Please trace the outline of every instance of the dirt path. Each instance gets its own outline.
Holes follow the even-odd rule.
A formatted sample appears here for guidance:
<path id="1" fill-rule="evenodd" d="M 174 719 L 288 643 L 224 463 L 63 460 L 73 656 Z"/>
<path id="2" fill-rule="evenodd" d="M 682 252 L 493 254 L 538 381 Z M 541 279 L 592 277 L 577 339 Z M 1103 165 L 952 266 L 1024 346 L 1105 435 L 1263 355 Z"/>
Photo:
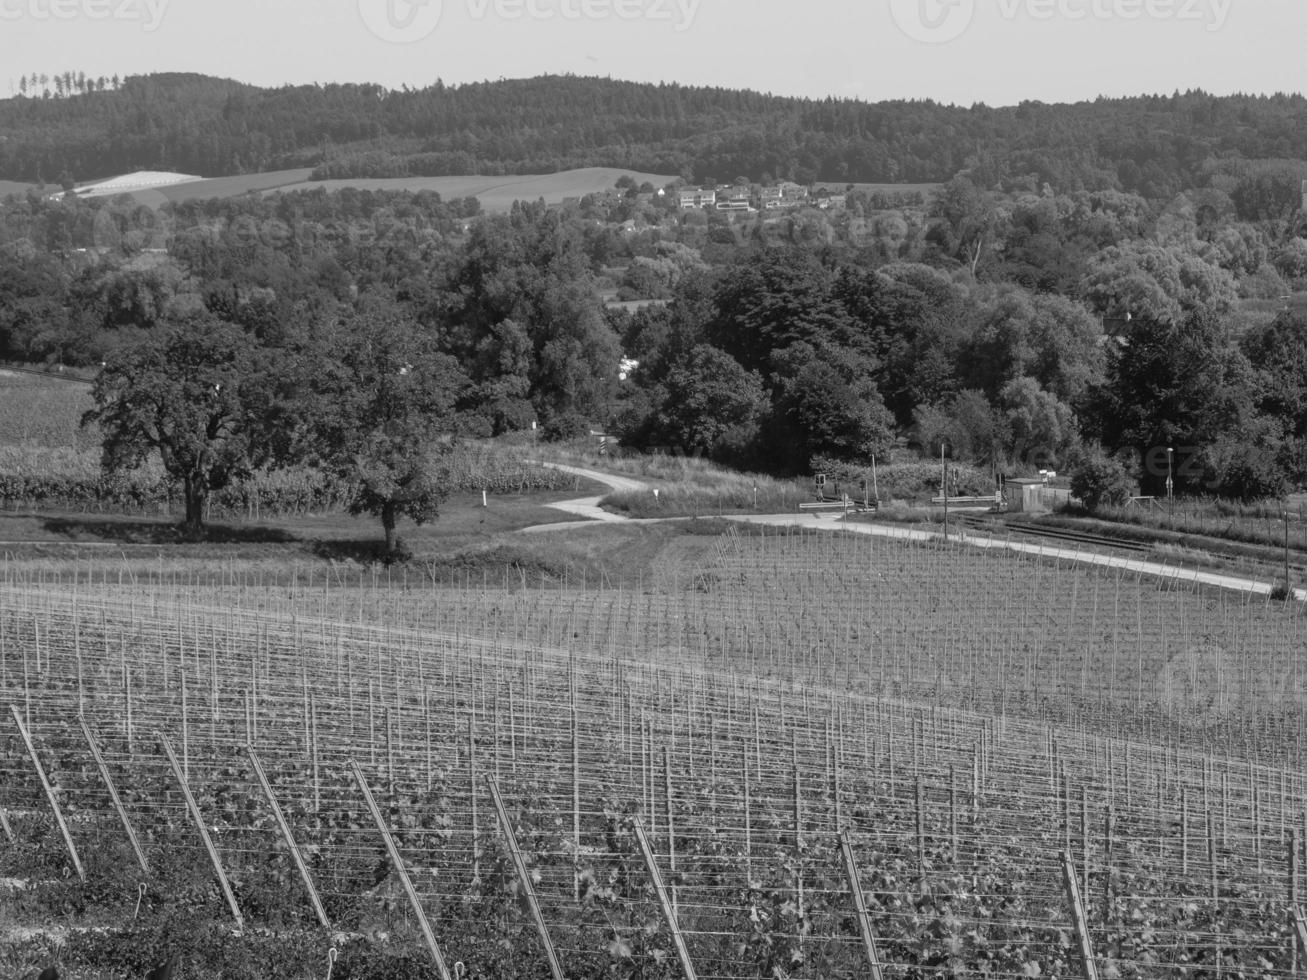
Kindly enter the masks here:
<path id="1" fill-rule="evenodd" d="M 974 547 L 992 548 L 1117 569 L 1139 576 L 1207 585 L 1255 595 L 1269 595 L 1274 584 L 1252 579 L 1075 549 L 1001 539 L 955 531 L 950 537 Z M 942 535 L 938 532 L 863 523 L 846 523 L 836 514 L 833 518 L 813 515 L 742 515 L 728 518 L 735 521 L 772 526 L 801 526 L 917 541 L 938 540 Z M 1298 600 L 1307 601 L 1307 590 L 1295 589 Z"/>
<path id="2" fill-rule="evenodd" d="M 546 506 L 586 519 L 581 521 L 531 527 L 523 530 L 533 533 L 582 526 L 594 522 L 616 523 L 630 521 L 626 517 L 603 510 L 599 505 L 602 495 L 557 502 Z M 604 472 L 559 464 L 543 463 L 545 467 L 604 484 L 612 491 L 636 491 L 648 489 L 648 483 Z"/>

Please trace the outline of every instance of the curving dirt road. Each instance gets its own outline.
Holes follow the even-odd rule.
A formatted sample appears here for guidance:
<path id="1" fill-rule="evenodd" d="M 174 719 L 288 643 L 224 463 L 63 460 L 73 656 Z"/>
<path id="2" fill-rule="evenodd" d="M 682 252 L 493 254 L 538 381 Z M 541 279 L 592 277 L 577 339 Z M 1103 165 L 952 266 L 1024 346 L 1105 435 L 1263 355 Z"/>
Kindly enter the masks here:
<path id="1" fill-rule="evenodd" d="M 534 526 L 523 529 L 526 533 L 536 533 L 582 526 L 596 522 L 611 523 L 628 522 L 630 518 L 603 510 L 599 505 L 602 495 L 557 502 L 546 506 L 583 518 L 581 521 Z M 641 481 L 604 472 L 559 464 L 543 463 L 545 467 L 604 484 L 612 491 L 636 491 L 649 489 L 649 485 Z"/>
<path id="2" fill-rule="evenodd" d="M 1271 583 L 1252 579 L 1087 551 L 953 532 L 952 539 L 974 547 L 993 548 L 1116 569 L 1137 576 L 1219 587 L 1238 592 L 1267 596 L 1274 589 Z M 809 514 L 728 515 L 727 519 L 743 523 L 783 527 L 811 527 L 906 540 L 938 540 L 942 533 L 895 526 L 845 522 L 837 512 L 833 515 Z M 629 518 L 604 511 L 598 506 L 602 497 L 594 496 L 548 505 L 587 520 L 526 528 L 529 533 L 580 527 L 597 522 L 613 523 L 630 522 Z M 570 474 L 602 483 L 616 491 L 646 490 L 650 487 L 642 481 L 579 467 L 543 464 Z M 1296 598 L 1307 602 L 1307 590 L 1295 589 Z"/>

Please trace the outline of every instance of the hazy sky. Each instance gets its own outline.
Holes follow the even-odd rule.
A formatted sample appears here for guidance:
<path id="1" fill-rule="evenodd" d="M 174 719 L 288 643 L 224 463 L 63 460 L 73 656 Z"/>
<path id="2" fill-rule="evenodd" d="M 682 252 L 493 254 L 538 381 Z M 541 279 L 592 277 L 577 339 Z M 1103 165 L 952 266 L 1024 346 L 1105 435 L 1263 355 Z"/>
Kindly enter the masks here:
<path id="1" fill-rule="evenodd" d="M 22 73 L 74 70 L 93 76 L 191 70 L 264 85 L 367 80 L 393 87 L 561 73 L 750 88 L 777 94 L 868 99 L 927 98 L 962 104 L 1008 105 L 1026 99 L 1057 101 L 1202 88 L 1215 93 L 1297 91 L 1307 89 L 1307 3 L 1302 0 L 808 0 L 418 0 L 33 0 L 0 0 L 0 82 L 6 95 Z"/>

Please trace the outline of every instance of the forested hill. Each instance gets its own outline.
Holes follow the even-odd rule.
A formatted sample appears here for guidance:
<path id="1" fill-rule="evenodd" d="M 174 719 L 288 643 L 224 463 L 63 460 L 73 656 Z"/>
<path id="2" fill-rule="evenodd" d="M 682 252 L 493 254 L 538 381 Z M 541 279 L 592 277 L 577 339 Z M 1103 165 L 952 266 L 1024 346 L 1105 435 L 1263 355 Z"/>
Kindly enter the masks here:
<path id="1" fill-rule="evenodd" d="M 318 167 L 318 177 L 533 173 L 600 165 L 682 175 L 694 181 L 783 178 L 848 182 L 937 182 L 968 168 L 977 182 L 995 187 L 1011 180 L 1046 182 L 1059 191 L 1116 188 L 1160 199 L 1205 183 L 1213 167 L 1228 171 L 1236 160 L 1307 159 L 1307 100 L 1299 95 L 1213 97 L 1202 92 L 1058 105 L 1031 103 L 1005 108 L 947 106 L 927 101 L 874 103 L 786 98 L 744 91 L 559 76 L 391 91 L 375 85 L 308 85 L 265 89 L 191 73 L 128 77 L 119 86 L 60 86 L 59 93 L 23 76 L 25 95 L 0 101 L 0 179 L 49 182 L 84 181 L 139 169 L 161 169 L 216 176 L 300 166 Z"/>

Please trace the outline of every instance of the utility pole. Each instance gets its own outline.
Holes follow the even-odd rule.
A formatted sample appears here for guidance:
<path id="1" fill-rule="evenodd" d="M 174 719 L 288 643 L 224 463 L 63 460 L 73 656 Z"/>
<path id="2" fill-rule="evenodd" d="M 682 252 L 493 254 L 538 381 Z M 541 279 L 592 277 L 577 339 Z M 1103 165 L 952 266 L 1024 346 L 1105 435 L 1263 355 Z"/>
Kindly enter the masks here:
<path id="1" fill-rule="evenodd" d="M 1174 509 L 1173 478 L 1173 467 L 1172 463 L 1174 450 L 1172 446 L 1167 448 L 1168 470 L 1168 474 L 1166 484 L 1169 516 L 1173 517 Z"/>
<path id="2" fill-rule="evenodd" d="M 1290 557 L 1290 539 L 1288 502 L 1286 498 L 1284 502 L 1283 516 L 1284 524 L 1284 545 L 1285 579 L 1286 599 L 1292 600 L 1295 595 L 1291 580 Z"/>
<path id="3" fill-rule="evenodd" d="M 945 458 L 945 446 L 941 443 L 942 485 L 942 493 L 944 505 L 944 540 L 947 544 L 949 540 L 948 507 L 947 466 Z"/>

